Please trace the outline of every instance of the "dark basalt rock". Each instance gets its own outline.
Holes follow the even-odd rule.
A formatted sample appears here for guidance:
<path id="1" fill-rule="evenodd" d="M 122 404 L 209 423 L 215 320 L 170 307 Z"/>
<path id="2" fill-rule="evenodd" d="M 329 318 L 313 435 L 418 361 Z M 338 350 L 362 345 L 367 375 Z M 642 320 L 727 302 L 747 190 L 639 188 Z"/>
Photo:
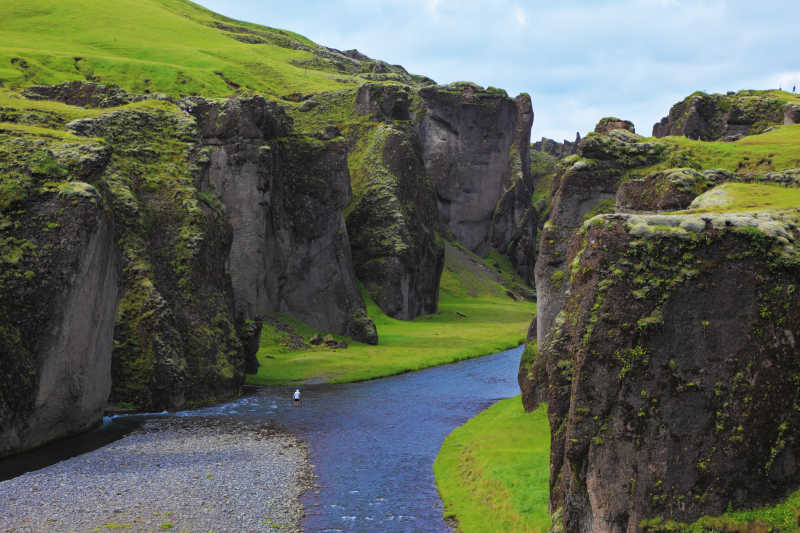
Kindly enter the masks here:
<path id="1" fill-rule="evenodd" d="M 408 321 L 419 315 L 436 312 L 440 277 L 444 266 L 444 244 L 437 231 L 438 219 L 433 185 L 426 174 L 418 140 L 412 126 L 388 125 L 376 128 L 370 135 L 367 150 L 363 157 L 363 166 L 355 179 L 366 183 L 347 219 L 356 273 L 374 301 L 390 316 Z"/>
<path id="2" fill-rule="evenodd" d="M 22 93 L 26 98 L 37 100 L 49 100 L 58 101 L 70 105 L 85 107 L 98 107 L 103 108 L 119 106 L 151 98 L 152 96 L 130 94 L 123 89 L 113 85 L 102 85 L 94 82 L 72 81 L 56 85 L 32 86 L 25 89 Z"/>
<path id="3" fill-rule="evenodd" d="M 661 137 L 675 135 L 707 141 L 720 140 L 735 140 L 749 134 L 759 133 L 771 124 L 779 124 L 784 122 L 785 100 L 756 91 L 741 91 L 737 93 L 724 95 L 697 92 L 671 107 L 669 115 L 653 126 L 653 137 Z"/>
<path id="4" fill-rule="evenodd" d="M 539 213 L 531 203 L 534 187 L 534 179 L 531 174 L 530 155 L 530 135 L 534 115 L 529 95 L 523 94 L 515 98 L 514 102 L 517 109 L 516 127 L 510 156 L 508 177 L 492 218 L 492 225 L 490 231 L 490 238 L 492 246 L 508 256 L 517 273 L 530 285 L 534 285 L 534 269 L 536 253 L 536 241 L 539 222 Z"/>
<path id="5" fill-rule="evenodd" d="M 713 186 L 716 180 L 707 178 L 704 174 L 690 168 L 681 168 L 655 172 L 640 179 L 633 179 L 622 183 L 619 187 L 616 194 L 616 206 L 618 210 L 639 210 L 643 211 L 676 210 L 687 208 L 695 198 Z M 724 181 L 733 181 L 732 178 Z"/>
<path id="6" fill-rule="evenodd" d="M 479 255 L 485 256 L 490 248 L 490 229 L 495 209 L 510 175 L 510 159 L 518 115 L 516 104 L 503 91 L 482 89 L 472 84 L 461 83 L 448 86 L 425 87 L 419 90 L 425 110 L 418 122 L 418 129 L 427 173 L 433 181 L 437 197 L 438 210 L 442 224 L 454 238 Z"/>
<path id="7" fill-rule="evenodd" d="M 412 117 L 410 113 L 411 91 L 407 86 L 393 85 L 387 85 L 375 83 L 367 83 L 360 86 L 356 95 L 356 111 L 362 115 L 370 114 L 375 120 L 383 121 L 402 120 L 408 120 Z"/>
<path id="8" fill-rule="evenodd" d="M 574 143 L 567 140 L 560 143 L 554 140 L 544 137 L 539 141 L 533 143 L 532 148 L 534 150 L 543 152 L 558 158 L 562 158 L 577 153 L 578 148 L 581 138 L 579 132 L 576 132 L 576 137 Z"/>
<path id="9" fill-rule="evenodd" d="M 595 219 L 571 239 L 565 259 L 573 264 L 569 295 L 546 337 L 539 336 L 539 353 L 527 370 L 532 387 L 523 390 L 525 407 L 531 409 L 541 400 L 548 401 L 551 429 L 551 508 L 563 531 L 667 531 L 669 519 L 685 524 L 703 516 L 772 503 L 800 485 L 800 415 L 795 407 L 800 403 L 797 336 L 800 332 L 800 299 L 795 288 L 800 280 L 797 250 L 787 243 L 797 238 L 795 222 L 759 215 L 608 216 Z"/>
<path id="10" fill-rule="evenodd" d="M 203 189 L 213 189 L 219 193 L 233 231 L 229 265 L 238 321 L 251 320 L 275 311 L 285 312 L 313 327 L 351 336 L 364 342 L 377 343 L 375 327 L 367 316 L 354 274 L 349 241 L 342 210 L 350 202 L 351 192 L 345 145 L 334 140 L 325 142 L 290 133 L 291 122 L 277 105 L 259 96 L 217 103 L 197 98 L 187 99 L 186 106 L 197 119 L 202 144 L 210 161 L 203 179 Z"/>

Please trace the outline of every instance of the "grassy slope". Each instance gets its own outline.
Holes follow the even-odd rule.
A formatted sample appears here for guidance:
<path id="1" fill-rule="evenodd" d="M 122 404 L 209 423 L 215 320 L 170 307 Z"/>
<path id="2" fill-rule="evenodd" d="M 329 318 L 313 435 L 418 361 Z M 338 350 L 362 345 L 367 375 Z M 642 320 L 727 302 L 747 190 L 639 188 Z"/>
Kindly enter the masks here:
<path id="1" fill-rule="evenodd" d="M 719 168 L 736 172 L 751 172 L 760 173 L 772 170 L 781 170 L 800 167 L 800 124 L 799 125 L 777 126 L 771 131 L 759 135 L 747 136 L 735 142 L 708 142 L 692 140 L 684 137 L 668 137 L 646 140 L 667 145 L 671 153 L 663 163 L 637 170 L 635 174 L 644 174 L 651 171 L 674 167 L 691 167 L 699 169 Z"/>
<path id="2" fill-rule="evenodd" d="M 224 96 L 235 92 L 236 84 L 243 90 L 278 96 L 297 92 L 310 93 L 358 85 L 362 81 L 355 76 L 297 66 L 289 61 L 309 61 L 315 59 L 312 53 L 268 43 L 250 44 L 237 40 L 231 35 L 312 47 L 316 46 L 305 38 L 289 32 L 231 20 L 185 0 L 116 0 L 112 4 L 91 0 L 30 0 L 25 2 L 1 2 L 0 7 L 0 83 L 8 87 L 86 79 L 116 84 L 134 92 L 162 92 L 172 95 L 201 94 L 205 96 Z M 236 27 L 236 32 L 225 31 L 216 27 L 215 22 Z"/>
<path id="3" fill-rule="evenodd" d="M 452 432 L 445 440 L 434 465 L 437 485 L 445 506 L 445 517 L 457 518 L 459 530 L 464 533 L 549 532 L 551 525 L 549 510 L 549 466 L 550 434 L 546 404 L 531 413 L 525 413 L 518 396 L 497 403 Z"/>
<path id="4" fill-rule="evenodd" d="M 252 384 L 278 384 L 290 382 L 325 381 L 340 382 L 362 380 L 415 370 L 508 349 L 523 343 L 535 309 L 535 303 L 515 301 L 505 295 L 505 289 L 489 275 L 469 266 L 470 261 L 450 251 L 442 278 L 438 313 L 419 317 L 412 321 L 400 321 L 387 316 L 367 297 L 367 310 L 377 327 L 380 341 L 377 347 L 348 340 L 348 349 L 313 348 L 297 350 L 287 345 L 287 335 L 266 324 L 264 328 L 258 358 L 261 365 L 257 374 L 248 376 L 247 381 Z M 316 332 L 282 316 L 282 321 L 288 324 L 306 342 Z"/>

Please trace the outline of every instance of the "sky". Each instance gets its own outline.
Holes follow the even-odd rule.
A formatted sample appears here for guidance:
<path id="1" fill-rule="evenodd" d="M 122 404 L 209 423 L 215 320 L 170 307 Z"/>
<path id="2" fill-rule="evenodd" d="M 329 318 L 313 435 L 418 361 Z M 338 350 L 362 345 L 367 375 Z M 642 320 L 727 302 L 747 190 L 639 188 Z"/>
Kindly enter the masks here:
<path id="1" fill-rule="evenodd" d="M 650 136 L 653 124 L 668 113 L 670 106 L 695 91 L 720 92 L 743 89 L 800 88 L 800 34 L 797 30 L 797 0 L 559 0 L 297 0 L 293 2 L 270 0 L 198 0 L 201 5 L 227 16 L 299 33 L 322 45 L 344 50 L 354 48 L 371 57 L 404 66 L 409 72 L 428 76 L 441 84 L 464 80 L 505 89 L 512 97 L 524 91 L 532 96 L 535 115 L 532 138 L 574 139 L 577 131 L 583 136 L 604 116 L 616 116 L 634 122 L 637 133 Z"/>

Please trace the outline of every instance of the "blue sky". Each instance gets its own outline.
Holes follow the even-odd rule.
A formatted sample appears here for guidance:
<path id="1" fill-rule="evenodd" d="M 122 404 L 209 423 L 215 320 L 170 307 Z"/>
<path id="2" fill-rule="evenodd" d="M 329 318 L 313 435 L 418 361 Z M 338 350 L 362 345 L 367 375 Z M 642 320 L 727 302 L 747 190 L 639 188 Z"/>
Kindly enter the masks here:
<path id="1" fill-rule="evenodd" d="M 797 31 L 797 0 L 776 1 L 674 0 L 537 1 L 509 0 L 316 0 L 291 2 L 267 0 L 199 0 L 202 5 L 233 18 L 295 31 L 318 43 L 340 49 L 357 49 L 368 56 L 404 66 L 410 72 L 426 75 L 441 83 L 464 80 L 505 89 L 512 96 L 527 91 L 533 98 L 535 117 L 532 138 L 574 139 L 576 130 L 585 135 L 601 117 L 612 115 L 634 121 L 638 133 L 650 136 L 653 123 L 668 112 L 671 105 L 697 89 L 709 92 L 800 86 L 800 35 Z"/>

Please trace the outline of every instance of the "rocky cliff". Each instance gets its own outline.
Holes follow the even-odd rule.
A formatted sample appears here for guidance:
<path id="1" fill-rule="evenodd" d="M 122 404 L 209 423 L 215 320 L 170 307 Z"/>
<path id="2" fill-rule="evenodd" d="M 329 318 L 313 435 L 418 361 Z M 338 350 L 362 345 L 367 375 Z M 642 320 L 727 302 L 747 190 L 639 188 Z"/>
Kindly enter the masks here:
<path id="1" fill-rule="evenodd" d="M 417 88 L 368 82 L 353 92 L 316 97 L 299 106 L 294 115 L 304 130 L 315 135 L 341 134 L 346 139 L 354 200 L 345 211 L 357 276 L 373 299 L 388 315 L 405 320 L 436 311 L 439 281 L 444 259 L 443 238 L 464 241 L 485 256 L 493 246 L 509 257 L 522 277 L 532 283 L 532 267 L 535 255 L 537 213 L 531 206 L 533 187 L 528 151 L 533 114 L 530 98 L 523 94 L 513 100 L 502 91 L 464 83 Z M 315 112 L 319 120 L 309 120 Z"/>
<path id="2" fill-rule="evenodd" d="M 795 288 L 800 277 L 793 225 L 797 215 L 761 215 L 607 215 L 591 219 L 571 240 L 566 258 L 570 261 L 570 292 L 537 356 L 531 374 L 543 380 L 553 435 L 551 454 L 551 507 L 566 531 L 638 532 L 670 530 L 667 521 L 689 523 L 702 516 L 722 514 L 727 508 L 751 507 L 775 501 L 800 484 L 797 405 L 800 397 L 795 381 L 798 375 L 796 337 L 800 331 L 800 308 Z"/>
<path id="3" fill-rule="evenodd" d="M 316 328 L 347 335 L 364 342 L 377 343 L 377 333 L 367 316 L 354 273 L 349 241 L 342 210 L 352 200 L 345 148 L 341 142 L 320 140 L 291 133 L 291 121 L 278 106 L 260 97 L 217 102 L 196 98 L 188 100 L 186 104 L 198 122 L 199 140 L 205 157 L 209 158 L 201 188 L 221 197 L 233 234 L 228 266 L 233 287 L 237 317 L 240 322 L 254 320 L 276 311 L 284 312 Z"/>
<path id="4" fill-rule="evenodd" d="M 550 215 L 544 227 L 536 268 L 538 307 L 536 340 L 530 339 L 521 362 L 519 378 L 526 410 L 548 401 L 551 430 L 551 510 L 555 528 L 565 531 L 651 532 L 684 530 L 701 517 L 775 502 L 800 486 L 793 432 L 797 391 L 791 377 L 797 374 L 795 338 L 800 324 L 793 287 L 798 281 L 797 214 L 788 201 L 797 171 L 763 172 L 749 165 L 751 154 L 736 147 L 726 169 L 702 169 L 704 160 L 718 161 L 701 142 L 684 145 L 638 137 L 621 121 L 608 119 L 582 141 L 577 154 L 564 160 L 553 184 Z M 720 519 L 716 530 L 751 531 L 753 521 L 739 527 Z M 695 214 L 669 214 L 665 210 L 688 209 Z M 692 167 L 671 168 L 677 162 L 690 162 Z M 737 182 L 735 194 L 727 187 Z"/>
<path id="5" fill-rule="evenodd" d="M 696 92 L 672 106 L 667 116 L 653 126 L 653 137 L 661 137 L 675 135 L 708 141 L 717 140 L 735 140 L 744 136 L 761 132 L 772 124 L 796 123 L 791 117 L 795 116 L 792 111 L 797 105 L 789 102 L 785 94 L 775 91 L 741 91 L 737 93 L 730 92 L 725 95 Z"/>
<path id="6" fill-rule="evenodd" d="M 111 387 L 111 350 L 118 297 L 119 257 L 114 237 L 114 221 L 98 189 L 91 185 L 109 158 L 109 149 L 97 143 L 78 139 L 31 139 L 6 129 L 0 133 L 0 172 L 4 178 L 0 185 L 0 377 L 0 455 L 32 447 L 56 438 L 86 429 L 99 422 Z"/>
<path id="7" fill-rule="evenodd" d="M 555 157 L 560 158 L 568 156 L 577 153 L 579 143 L 581 139 L 579 132 L 576 132 L 576 137 L 573 142 L 566 140 L 560 143 L 552 139 L 542 137 L 541 140 L 532 144 L 532 150 L 543 152 Z"/>
<path id="8" fill-rule="evenodd" d="M 425 87 L 419 93 L 426 109 L 418 127 L 426 171 L 431 177 L 435 188 L 440 219 L 451 236 L 479 255 L 486 255 L 490 247 L 490 229 L 497 202 L 509 177 L 509 156 L 511 152 L 518 115 L 515 104 L 501 91 L 484 91 L 470 84 L 457 84 L 444 87 Z"/>

